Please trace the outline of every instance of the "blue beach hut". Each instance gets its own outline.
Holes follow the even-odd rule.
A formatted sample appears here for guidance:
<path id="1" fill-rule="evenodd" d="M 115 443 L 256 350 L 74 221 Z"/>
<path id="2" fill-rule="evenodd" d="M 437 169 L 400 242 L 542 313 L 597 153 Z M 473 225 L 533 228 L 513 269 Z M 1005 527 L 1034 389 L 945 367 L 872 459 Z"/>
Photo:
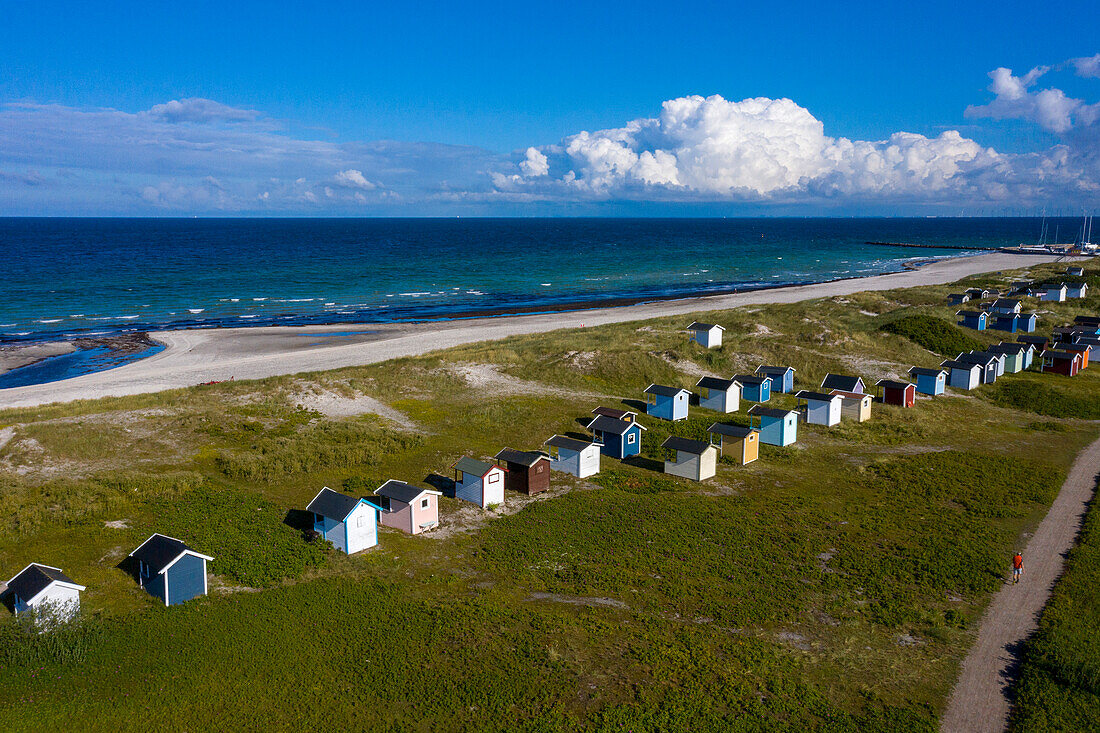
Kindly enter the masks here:
<path id="1" fill-rule="evenodd" d="M 769 376 L 772 380 L 772 389 L 777 392 L 786 393 L 792 393 L 794 390 L 794 379 L 795 369 L 788 366 L 776 366 L 764 365 L 758 367 L 755 371 L 756 375 L 761 376 Z"/>
<path id="2" fill-rule="evenodd" d="M 915 380 L 917 392 L 933 396 L 943 394 L 945 390 L 947 379 L 947 371 L 943 369 L 935 369 L 919 367 L 914 367 L 909 370 L 910 377 Z"/>
<path id="3" fill-rule="evenodd" d="M 799 415 L 798 411 L 769 408 L 762 405 L 755 405 L 748 410 L 751 427 L 758 430 L 762 443 L 778 446 L 787 446 L 797 441 L 797 427 Z"/>
<path id="4" fill-rule="evenodd" d="M 128 555 L 136 561 L 139 585 L 166 605 L 176 605 L 201 595 L 206 595 L 208 590 L 206 568 L 206 562 L 213 561 L 212 557 L 194 551 L 180 540 L 155 533 Z"/>
<path id="5" fill-rule="evenodd" d="M 646 396 L 646 413 L 653 416 L 668 420 L 679 420 L 688 418 L 690 392 L 685 389 L 653 384 L 643 391 Z"/>
<path id="6" fill-rule="evenodd" d="M 748 374 L 733 375 L 734 380 L 742 385 L 742 391 L 741 395 L 743 399 L 755 402 L 766 402 L 770 400 L 772 385 L 772 381 L 771 377 L 765 376 L 759 376 Z"/>
<path id="7" fill-rule="evenodd" d="M 314 530 L 337 549 L 349 555 L 369 548 L 378 544 L 377 531 L 378 517 L 381 507 L 365 499 L 348 496 L 324 487 L 307 506 L 306 510 L 313 514 Z"/>
<path id="8" fill-rule="evenodd" d="M 964 310 L 956 312 L 956 316 L 961 319 L 957 324 L 961 326 L 981 331 L 986 329 L 988 315 L 983 311 L 975 311 Z"/>
<path id="9" fill-rule="evenodd" d="M 633 420 L 628 421 L 604 415 L 597 415 L 587 426 L 593 435 L 593 443 L 599 446 L 602 453 L 611 457 L 621 459 L 636 455 L 641 452 L 642 432 L 645 428 Z"/>
<path id="10" fill-rule="evenodd" d="M 954 388 L 969 390 L 973 389 L 981 384 L 983 369 L 981 365 L 973 363 L 966 363 L 954 360 L 946 360 L 940 365 L 948 370 L 949 378 L 948 384 Z"/>

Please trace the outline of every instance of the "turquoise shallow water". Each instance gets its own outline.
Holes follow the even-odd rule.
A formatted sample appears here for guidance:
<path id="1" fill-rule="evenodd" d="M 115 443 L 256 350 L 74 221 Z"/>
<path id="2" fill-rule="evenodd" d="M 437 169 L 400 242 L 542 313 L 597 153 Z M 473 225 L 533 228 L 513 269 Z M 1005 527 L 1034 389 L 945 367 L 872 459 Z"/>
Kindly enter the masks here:
<path id="1" fill-rule="evenodd" d="M 487 312 L 568 307 L 576 304 L 680 295 L 859 276 L 899 270 L 905 261 L 960 254 L 956 251 L 867 246 L 866 240 L 986 248 L 1036 241 L 1041 222 L 1029 219 L 593 219 L 0 219 L 0 258 L 5 264 L 0 311 L 0 343 L 174 328 L 440 319 Z"/>

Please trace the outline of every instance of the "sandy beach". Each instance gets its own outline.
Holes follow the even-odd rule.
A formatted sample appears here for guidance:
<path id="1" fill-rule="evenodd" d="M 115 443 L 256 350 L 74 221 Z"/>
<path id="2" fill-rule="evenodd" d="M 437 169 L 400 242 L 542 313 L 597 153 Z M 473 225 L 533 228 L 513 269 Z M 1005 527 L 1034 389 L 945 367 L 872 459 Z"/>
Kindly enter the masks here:
<path id="1" fill-rule="evenodd" d="M 824 283 L 607 308 L 552 313 L 411 324 L 374 324 L 167 331 L 150 334 L 168 348 L 154 356 L 111 370 L 51 383 L 0 390 L 0 408 L 27 407 L 50 403 L 155 392 L 213 381 L 252 379 L 362 365 L 439 350 L 470 343 L 558 329 L 600 325 L 758 304 L 785 303 L 871 291 L 949 283 L 971 275 L 1022 268 L 1055 260 L 1049 257 L 995 253 L 936 261 L 917 270 Z"/>

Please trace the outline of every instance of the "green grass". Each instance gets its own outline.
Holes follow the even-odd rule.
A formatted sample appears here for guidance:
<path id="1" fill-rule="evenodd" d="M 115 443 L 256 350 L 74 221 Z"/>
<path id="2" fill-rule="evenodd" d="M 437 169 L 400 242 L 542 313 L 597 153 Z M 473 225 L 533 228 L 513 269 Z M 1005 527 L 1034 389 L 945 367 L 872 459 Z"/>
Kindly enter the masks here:
<path id="1" fill-rule="evenodd" d="M 1100 393 L 1090 390 L 1083 395 L 1081 387 L 1055 375 L 1046 374 L 1041 376 L 1027 375 L 1015 380 L 1000 380 L 985 392 L 984 396 L 999 406 L 1031 412 L 1046 416 L 1095 420 L 1100 418 Z"/>
<path id="2" fill-rule="evenodd" d="M 916 315 L 906 315 L 882 325 L 881 330 L 905 337 L 924 348 L 942 356 L 954 357 L 960 353 L 983 348 L 983 344 L 952 323 L 931 316 L 918 314 Z"/>
<path id="3" fill-rule="evenodd" d="M 384 528 L 379 547 L 350 558 L 311 544 L 286 521 L 326 485 L 364 496 L 389 477 L 421 484 L 438 480 L 461 454 L 486 459 L 505 446 L 533 450 L 552 434 L 579 434 L 594 405 L 634 406 L 649 381 L 693 387 L 701 370 L 729 376 L 768 362 L 794 365 L 799 387 L 816 386 L 826 371 L 882 376 L 938 361 L 922 344 L 878 329 L 901 312 L 946 319 L 948 287 L 852 295 L 839 299 L 694 315 L 728 327 L 723 348 L 704 351 L 681 333 L 690 316 L 510 338 L 373 366 L 0 413 L 16 434 L 0 452 L 0 566 L 14 571 L 32 560 L 57 565 L 86 585 L 83 622 L 56 635 L 28 634 L 18 623 L 0 617 L 0 724 L 6 729 L 207 729 L 231 720 L 245 730 L 339 725 L 379 730 L 931 730 L 1008 552 L 1043 514 L 1077 451 L 1097 435 L 1097 425 L 1061 414 L 1057 402 L 1038 420 L 1034 401 L 1002 401 L 995 388 L 919 401 L 912 410 L 875 404 L 870 422 L 833 427 L 799 425 L 799 444 L 783 449 L 763 445 L 760 459 L 746 467 L 722 460 L 715 479 L 700 484 L 660 474 L 661 442 L 671 434 L 704 439 L 712 421 L 746 422 L 745 409 L 728 416 L 693 407 L 690 419 L 672 423 L 647 418 L 642 456 L 625 463 L 605 458 L 601 474 L 586 482 L 554 473 L 551 491 L 530 500 L 511 495 L 492 513 L 443 497 L 441 533 L 413 538 Z M 152 530 L 173 534 L 214 557 L 210 596 L 165 610 L 116 566 Z M 370 416 L 334 420 L 298 407 L 293 395 L 315 387 L 347 395 L 360 390 L 405 413 L 418 426 L 414 432 Z M 1047 385 L 1070 403 L 1087 403 L 1100 393 L 1100 368 L 1070 380 L 1040 374 L 1008 375 L 999 384 Z M 534 386 L 514 393 L 509 385 L 469 386 L 455 367 L 483 363 Z M 1090 302 L 1058 304 L 1044 326 L 1095 307 Z M 792 397 L 777 394 L 770 406 L 792 407 Z"/>
<path id="4" fill-rule="evenodd" d="M 1082 730 L 1093 729 L 1100 718 L 1100 596 L 1096 593 L 1100 582 L 1100 509 L 1095 498 L 1088 513 L 1077 545 L 1069 556 L 1065 572 L 1055 587 L 1051 600 L 1043 612 L 1037 633 L 1026 643 L 1019 681 L 1015 689 L 1011 729 L 1019 732 Z"/>

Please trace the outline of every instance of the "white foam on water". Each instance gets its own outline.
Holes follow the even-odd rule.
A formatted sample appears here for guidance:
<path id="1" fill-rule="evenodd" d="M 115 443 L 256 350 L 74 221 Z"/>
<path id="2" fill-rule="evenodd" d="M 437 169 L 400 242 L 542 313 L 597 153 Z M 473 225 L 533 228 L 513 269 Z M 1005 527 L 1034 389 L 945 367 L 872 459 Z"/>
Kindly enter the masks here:
<path id="1" fill-rule="evenodd" d="M 56 323 L 61 321 L 65 319 L 58 318 L 56 319 L 38 319 L 34 322 L 45 324 Z"/>
<path id="2" fill-rule="evenodd" d="M 251 299 L 258 302 L 261 301 L 265 301 L 268 299 L 265 297 L 255 297 Z"/>
<path id="3" fill-rule="evenodd" d="M 196 314 L 204 312 L 205 308 L 191 308 L 187 309 L 189 313 Z"/>

